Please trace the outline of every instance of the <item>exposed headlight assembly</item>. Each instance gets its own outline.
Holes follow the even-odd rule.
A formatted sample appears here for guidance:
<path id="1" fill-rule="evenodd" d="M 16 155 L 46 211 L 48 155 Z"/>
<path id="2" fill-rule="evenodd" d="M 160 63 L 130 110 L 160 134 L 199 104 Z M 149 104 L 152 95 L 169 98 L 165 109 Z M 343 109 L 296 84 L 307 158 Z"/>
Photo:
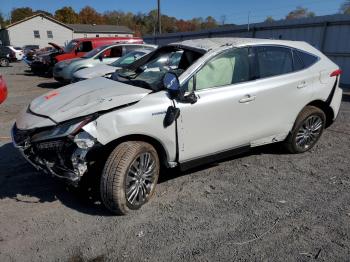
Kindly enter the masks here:
<path id="1" fill-rule="evenodd" d="M 90 116 L 83 119 L 79 119 L 70 121 L 59 125 L 52 129 L 43 131 L 36 134 L 32 136 L 32 142 L 39 142 L 44 140 L 48 140 L 65 137 L 70 136 L 75 136 L 82 128 L 84 126 L 94 119 L 94 116 Z"/>

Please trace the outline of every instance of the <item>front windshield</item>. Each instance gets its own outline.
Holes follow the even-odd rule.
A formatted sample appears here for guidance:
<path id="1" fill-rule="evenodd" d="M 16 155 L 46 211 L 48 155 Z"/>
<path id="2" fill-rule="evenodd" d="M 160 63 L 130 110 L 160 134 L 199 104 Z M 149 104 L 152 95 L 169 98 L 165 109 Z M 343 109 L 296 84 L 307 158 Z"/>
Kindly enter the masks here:
<path id="1" fill-rule="evenodd" d="M 92 58 L 108 46 L 102 46 L 97 48 L 96 48 L 87 53 L 82 57 L 84 58 Z"/>
<path id="2" fill-rule="evenodd" d="M 128 65 L 132 63 L 138 59 L 139 58 L 145 55 L 146 53 L 142 51 L 133 51 L 122 57 L 116 61 L 110 64 L 111 66 L 118 67 L 123 67 Z"/>
<path id="3" fill-rule="evenodd" d="M 126 83 L 131 85 L 138 86 L 156 91 L 162 90 L 163 88 L 162 80 L 164 75 L 168 72 L 171 71 L 179 76 L 200 57 L 204 54 L 195 51 L 168 46 L 168 47 L 158 49 L 146 62 L 135 69 L 130 69 L 129 67 L 124 69 L 118 70 L 116 72 L 112 77 L 114 80 Z"/>
<path id="4" fill-rule="evenodd" d="M 78 42 L 74 41 L 71 41 L 67 44 L 69 45 L 66 45 L 64 49 L 65 53 L 71 53 L 75 48 Z"/>

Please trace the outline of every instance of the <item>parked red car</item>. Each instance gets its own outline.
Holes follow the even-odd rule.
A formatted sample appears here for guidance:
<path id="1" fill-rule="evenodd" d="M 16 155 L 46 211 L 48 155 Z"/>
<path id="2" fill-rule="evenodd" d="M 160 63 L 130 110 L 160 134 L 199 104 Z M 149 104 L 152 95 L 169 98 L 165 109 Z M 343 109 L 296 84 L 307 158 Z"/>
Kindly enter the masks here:
<path id="1" fill-rule="evenodd" d="M 56 56 L 55 61 L 56 63 L 62 61 L 69 59 L 81 57 L 86 53 L 100 46 L 117 43 L 131 43 L 140 44 L 144 43 L 142 38 L 126 37 L 97 37 L 95 38 L 84 38 L 74 39 L 63 49 L 64 53 Z"/>
<path id="2" fill-rule="evenodd" d="M 7 86 L 5 81 L 1 75 L 0 76 L 0 104 L 5 101 L 5 100 L 7 97 Z"/>

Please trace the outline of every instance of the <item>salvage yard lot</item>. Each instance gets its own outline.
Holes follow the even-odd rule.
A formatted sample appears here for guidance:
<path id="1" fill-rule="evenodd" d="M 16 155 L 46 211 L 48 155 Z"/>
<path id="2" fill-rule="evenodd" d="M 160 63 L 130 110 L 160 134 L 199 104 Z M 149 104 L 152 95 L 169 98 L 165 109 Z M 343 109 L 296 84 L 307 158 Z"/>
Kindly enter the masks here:
<path id="1" fill-rule="evenodd" d="M 336 124 L 327 129 L 314 149 L 304 154 L 292 155 L 284 153 L 278 145 L 256 148 L 247 154 L 183 173 L 176 171 L 163 171 L 154 198 L 139 211 L 123 217 L 112 216 L 101 204 L 96 194 L 93 180 L 88 182 L 79 190 L 68 188 L 61 181 L 39 173 L 26 162 L 10 143 L 9 132 L 16 116 L 34 97 L 61 86 L 52 79 L 32 75 L 23 63 L 14 63 L 12 67 L 0 69 L 8 83 L 9 98 L 0 108 L 0 261 L 103 261 L 107 260 L 128 261 L 168 261 L 187 260 L 210 261 L 244 260 L 291 261 L 344 261 L 350 258 L 350 95 L 345 95 Z"/>

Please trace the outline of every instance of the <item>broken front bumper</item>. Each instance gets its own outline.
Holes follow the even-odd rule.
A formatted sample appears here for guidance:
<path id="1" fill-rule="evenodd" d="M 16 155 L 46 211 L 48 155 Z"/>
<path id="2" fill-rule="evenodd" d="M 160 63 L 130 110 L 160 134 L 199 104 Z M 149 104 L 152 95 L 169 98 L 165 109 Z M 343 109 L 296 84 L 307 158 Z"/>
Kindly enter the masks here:
<path id="1" fill-rule="evenodd" d="M 13 144 L 19 150 L 26 160 L 38 170 L 43 171 L 44 173 L 53 175 L 66 180 L 72 184 L 77 185 L 81 178 L 88 170 L 88 164 L 87 155 L 91 148 L 87 148 L 85 149 L 79 148 L 72 138 L 64 137 L 59 139 L 36 142 L 32 142 L 31 138 L 36 132 L 32 130 L 20 130 L 14 125 L 11 132 Z"/>

